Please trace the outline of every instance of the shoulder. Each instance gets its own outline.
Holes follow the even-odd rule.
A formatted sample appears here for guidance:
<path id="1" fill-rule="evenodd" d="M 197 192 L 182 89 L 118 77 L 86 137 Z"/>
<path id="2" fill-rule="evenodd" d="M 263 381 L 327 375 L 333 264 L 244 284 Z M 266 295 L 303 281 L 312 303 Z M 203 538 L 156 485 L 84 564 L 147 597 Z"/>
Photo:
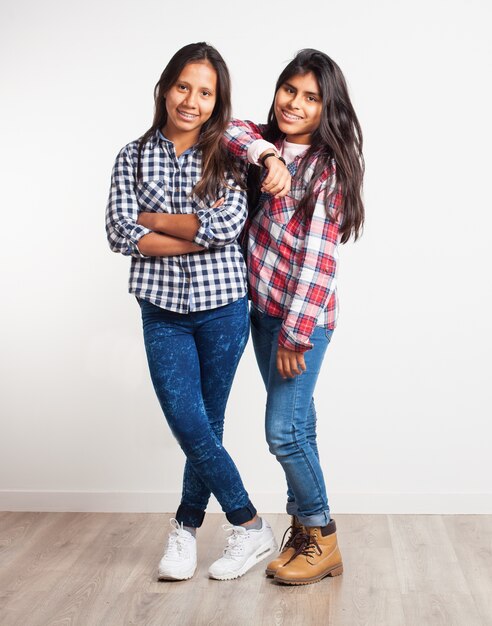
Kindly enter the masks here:
<path id="1" fill-rule="evenodd" d="M 116 159 L 116 163 L 131 163 L 136 160 L 138 149 L 139 140 L 135 140 L 127 144 L 122 147 L 117 154 Z"/>
<path id="2" fill-rule="evenodd" d="M 117 156 L 117 160 L 124 160 L 131 163 L 137 161 L 138 157 L 139 147 L 141 143 L 142 137 L 141 137 L 128 143 L 120 149 Z M 141 152 L 143 154 L 154 149 L 156 145 L 156 137 L 157 136 L 153 135 L 145 141 L 142 147 Z"/>

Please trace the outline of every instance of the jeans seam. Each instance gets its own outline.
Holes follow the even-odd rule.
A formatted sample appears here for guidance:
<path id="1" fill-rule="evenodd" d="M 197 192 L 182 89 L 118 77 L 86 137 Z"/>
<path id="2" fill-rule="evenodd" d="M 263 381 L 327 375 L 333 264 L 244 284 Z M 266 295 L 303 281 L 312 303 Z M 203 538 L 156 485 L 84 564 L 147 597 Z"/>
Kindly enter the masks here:
<path id="1" fill-rule="evenodd" d="M 295 390 L 292 414 L 291 416 L 292 434 L 293 440 L 298 450 L 301 454 L 305 464 L 309 471 L 316 486 L 318 496 L 321 502 L 323 500 L 322 495 L 322 490 L 320 484 L 314 471 L 311 464 L 308 459 L 304 449 L 300 445 L 297 438 L 297 430 L 295 426 L 295 421 L 294 419 L 296 410 L 296 406 L 298 394 L 298 379 L 296 376 L 295 383 Z M 306 445 L 310 445 L 308 441 Z M 297 499 L 296 500 L 296 504 L 298 504 Z"/>

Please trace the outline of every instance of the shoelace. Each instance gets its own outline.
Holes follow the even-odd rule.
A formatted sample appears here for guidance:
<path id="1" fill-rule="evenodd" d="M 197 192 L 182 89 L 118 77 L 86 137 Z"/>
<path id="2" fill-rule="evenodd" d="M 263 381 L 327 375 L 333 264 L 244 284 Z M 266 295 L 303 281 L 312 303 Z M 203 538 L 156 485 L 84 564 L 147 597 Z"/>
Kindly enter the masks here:
<path id="1" fill-rule="evenodd" d="M 232 530 L 231 534 L 227 540 L 227 545 L 223 552 L 224 556 L 229 557 L 238 557 L 243 555 L 244 551 L 244 543 L 247 538 L 247 530 L 241 527 L 225 524 L 221 527 L 226 531 Z"/>
<path id="2" fill-rule="evenodd" d="M 286 550 L 291 547 L 295 547 L 294 544 L 296 536 L 303 530 L 298 526 L 293 524 L 287 528 L 282 538 L 280 552 Z M 287 540 L 285 542 L 286 535 L 290 530 L 290 534 Z"/>
<path id="3" fill-rule="evenodd" d="M 168 538 L 165 556 L 170 559 L 179 558 L 184 550 L 188 539 L 184 533 L 183 526 L 178 523 L 173 517 L 170 522 L 170 524 L 173 529 Z"/>
<path id="4" fill-rule="evenodd" d="M 314 535 L 301 531 L 293 539 L 293 543 L 292 547 L 296 550 L 287 563 L 289 563 L 294 560 L 297 556 L 302 555 L 306 556 L 307 558 L 315 556 L 316 554 L 321 555 L 322 551 Z"/>

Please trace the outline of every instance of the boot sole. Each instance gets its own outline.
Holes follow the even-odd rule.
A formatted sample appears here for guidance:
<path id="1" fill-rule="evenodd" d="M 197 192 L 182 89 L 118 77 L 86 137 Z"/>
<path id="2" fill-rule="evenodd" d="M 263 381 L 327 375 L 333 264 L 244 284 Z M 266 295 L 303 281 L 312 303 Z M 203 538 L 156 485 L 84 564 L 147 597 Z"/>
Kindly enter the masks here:
<path id="1" fill-rule="evenodd" d="M 232 580 L 240 577 L 255 565 L 263 560 L 278 550 L 278 547 L 275 540 L 272 540 L 260 547 L 244 564 L 240 569 L 235 572 L 219 575 L 215 575 L 209 572 L 209 577 L 218 580 Z"/>
<path id="2" fill-rule="evenodd" d="M 334 577 L 341 575 L 343 572 L 343 565 L 339 565 L 341 566 L 336 566 L 330 570 L 318 576 L 307 579 L 283 579 L 276 575 L 275 574 L 274 580 L 280 583 L 290 585 L 305 585 L 315 583 L 320 581 L 327 576 Z"/>

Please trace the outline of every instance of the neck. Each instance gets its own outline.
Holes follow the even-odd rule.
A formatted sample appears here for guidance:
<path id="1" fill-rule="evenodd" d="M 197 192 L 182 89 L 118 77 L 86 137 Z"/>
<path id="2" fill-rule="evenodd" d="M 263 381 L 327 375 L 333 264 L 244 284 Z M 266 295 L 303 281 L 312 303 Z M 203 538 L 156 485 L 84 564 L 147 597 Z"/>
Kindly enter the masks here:
<path id="1" fill-rule="evenodd" d="M 285 140 L 290 143 L 297 144 L 307 145 L 311 145 L 312 141 L 311 140 L 311 135 L 286 135 Z"/>
<path id="2" fill-rule="evenodd" d="M 199 136 L 199 130 L 187 132 L 178 131 L 174 131 L 166 125 L 161 131 L 164 136 L 174 144 L 177 157 L 197 143 Z"/>

